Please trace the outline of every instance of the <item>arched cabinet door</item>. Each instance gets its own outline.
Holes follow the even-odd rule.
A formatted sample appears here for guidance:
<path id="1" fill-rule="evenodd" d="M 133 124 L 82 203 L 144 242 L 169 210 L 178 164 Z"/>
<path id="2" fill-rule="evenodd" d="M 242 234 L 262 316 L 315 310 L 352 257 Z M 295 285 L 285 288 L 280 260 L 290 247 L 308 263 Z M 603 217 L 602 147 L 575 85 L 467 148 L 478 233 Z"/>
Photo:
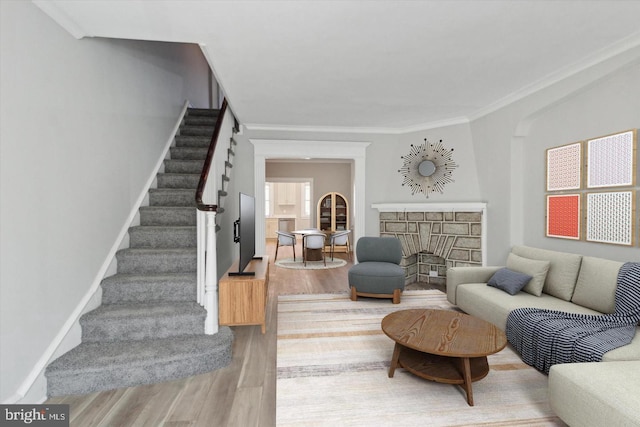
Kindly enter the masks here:
<path id="1" fill-rule="evenodd" d="M 324 195 L 319 199 L 317 207 L 317 227 L 323 231 L 329 233 L 337 231 L 348 230 L 349 228 L 349 207 L 347 199 L 342 194 L 335 192 L 331 192 Z"/>

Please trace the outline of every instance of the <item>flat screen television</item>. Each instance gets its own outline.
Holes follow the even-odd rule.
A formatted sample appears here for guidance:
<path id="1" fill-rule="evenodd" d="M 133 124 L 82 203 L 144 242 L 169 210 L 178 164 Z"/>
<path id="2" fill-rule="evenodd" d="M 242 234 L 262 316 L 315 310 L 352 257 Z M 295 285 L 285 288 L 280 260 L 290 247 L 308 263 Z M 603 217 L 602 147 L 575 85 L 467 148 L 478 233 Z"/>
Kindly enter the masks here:
<path id="1" fill-rule="evenodd" d="M 232 276 L 237 275 L 255 275 L 255 272 L 246 272 L 244 271 L 251 260 L 256 259 L 261 259 L 261 257 L 255 257 L 255 198 L 243 193 L 239 193 L 239 219 L 234 222 L 234 242 L 239 243 L 239 256 L 238 271 L 228 273 Z"/>

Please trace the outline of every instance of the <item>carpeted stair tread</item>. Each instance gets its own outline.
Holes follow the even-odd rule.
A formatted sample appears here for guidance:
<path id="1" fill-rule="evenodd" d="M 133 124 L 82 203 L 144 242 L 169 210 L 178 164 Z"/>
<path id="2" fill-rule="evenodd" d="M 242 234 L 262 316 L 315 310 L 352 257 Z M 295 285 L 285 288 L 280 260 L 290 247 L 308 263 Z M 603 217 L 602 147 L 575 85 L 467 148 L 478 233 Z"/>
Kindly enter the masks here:
<path id="1" fill-rule="evenodd" d="M 204 373 L 227 366 L 231 359 L 231 346 L 234 336 L 229 327 L 221 327 L 216 335 L 194 335 L 162 339 L 119 342 L 83 343 L 55 360 L 46 369 L 49 396 L 92 393 L 92 392 L 134 386 L 140 384 L 151 384 Z"/>
<path id="2" fill-rule="evenodd" d="M 196 190 L 199 183 L 200 178 L 200 174 L 172 173 L 162 173 L 157 175 L 157 184 L 158 188 L 168 188 L 191 189 Z"/>
<path id="3" fill-rule="evenodd" d="M 166 159 L 164 162 L 164 173 L 187 173 L 200 174 L 204 166 L 204 160 L 183 160 Z"/>
<path id="4" fill-rule="evenodd" d="M 185 125 L 180 128 L 180 135 L 187 135 L 204 136 L 208 135 L 210 138 L 214 131 L 214 125 L 208 126 L 195 126 Z"/>
<path id="5" fill-rule="evenodd" d="M 229 327 L 221 327 L 217 335 L 194 335 L 183 337 L 158 340 L 140 340 L 127 343 L 118 342 L 81 344 L 66 354 L 55 360 L 49 367 L 48 371 L 79 369 L 87 372 L 100 370 L 106 362 L 125 362 L 135 365 L 144 365 L 152 358 L 162 358 L 165 362 L 175 359 L 177 355 L 183 353 L 206 354 L 212 345 L 227 342 L 234 337 Z"/>
<path id="6" fill-rule="evenodd" d="M 149 189 L 149 206 L 192 206 L 195 208 L 195 189 L 188 189 L 158 188 L 158 189 Z"/>
<path id="7" fill-rule="evenodd" d="M 184 126 L 202 126 L 215 127 L 218 116 L 216 115 L 189 115 L 184 118 Z"/>
<path id="8" fill-rule="evenodd" d="M 204 333 L 204 321 L 206 317 L 206 311 L 197 302 L 166 302 L 142 303 L 104 304 L 80 317 L 80 323 L 82 327 L 82 342 L 119 341 L 149 339 L 160 339 L 183 335 L 195 335 Z"/>
<path id="9" fill-rule="evenodd" d="M 196 226 L 137 226 L 129 228 L 130 248 L 181 248 L 196 247 L 197 243 L 197 230 Z"/>
<path id="10" fill-rule="evenodd" d="M 208 147 L 171 147 L 170 151 L 171 159 L 178 160 L 205 160 L 208 151 Z"/>
<path id="11" fill-rule="evenodd" d="M 195 207 L 187 207 L 177 206 L 173 207 L 161 206 L 147 206 L 140 208 L 140 224 L 151 226 L 157 225 L 176 226 L 195 226 L 197 223 L 197 213 Z"/>
<path id="12" fill-rule="evenodd" d="M 197 295 L 197 277 L 195 273 L 180 273 L 152 274 L 143 275 L 139 274 L 118 274 L 103 279 L 101 286 L 103 290 L 102 299 L 103 304 L 114 304 L 132 302 L 146 303 L 157 301 L 196 301 Z"/>
<path id="13" fill-rule="evenodd" d="M 183 135 L 179 135 L 175 137 L 176 147 L 187 147 L 208 148 L 211 142 L 211 136 Z"/>
<path id="14" fill-rule="evenodd" d="M 118 269 L 118 273 L 150 273 L 154 274 L 163 273 L 184 273 L 195 272 L 197 268 L 197 257 L 196 248 L 129 248 L 120 250 L 116 253 Z"/>
<path id="15" fill-rule="evenodd" d="M 218 116 L 220 111 L 219 109 L 215 109 L 199 108 L 189 107 L 191 108 L 188 108 L 186 117 L 199 116 Z"/>

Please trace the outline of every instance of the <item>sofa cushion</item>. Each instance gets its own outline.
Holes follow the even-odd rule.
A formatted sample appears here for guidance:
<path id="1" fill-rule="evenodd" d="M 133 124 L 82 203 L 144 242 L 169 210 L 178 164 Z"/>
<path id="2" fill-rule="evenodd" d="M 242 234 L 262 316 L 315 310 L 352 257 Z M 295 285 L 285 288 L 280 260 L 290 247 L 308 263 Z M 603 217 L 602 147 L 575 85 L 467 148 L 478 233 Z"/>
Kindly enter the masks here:
<path id="1" fill-rule="evenodd" d="M 506 292 L 511 295 L 514 295 L 524 288 L 529 283 L 533 276 L 511 270 L 507 268 L 501 268 L 488 280 L 487 285 L 497 288 Z"/>
<path id="2" fill-rule="evenodd" d="M 603 355 L 602 360 L 604 362 L 615 361 L 619 361 L 640 360 L 640 326 L 638 326 L 634 337 L 631 343 L 629 344 L 609 351 Z"/>
<path id="3" fill-rule="evenodd" d="M 525 246 L 513 246 L 512 253 L 526 258 L 551 261 L 543 289 L 544 293 L 560 298 L 566 301 L 571 301 L 574 290 L 580 269 L 582 257 L 581 255 L 536 248 Z"/>
<path id="4" fill-rule="evenodd" d="M 617 285 L 617 278 L 619 270 L 623 263 L 604 259 L 584 256 L 573 296 L 571 300 L 576 304 L 596 310 L 603 313 L 613 313 L 615 309 L 615 292 Z"/>
<path id="5" fill-rule="evenodd" d="M 349 287 L 355 287 L 357 291 L 365 293 L 384 294 L 392 294 L 395 289 L 399 289 L 404 290 L 405 284 L 405 273 L 403 268 L 393 263 L 369 261 L 371 262 L 362 262 L 351 267 L 348 272 L 348 279 Z"/>
<path id="6" fill-rule="evenodd" d="M 577 363 L 560 364 L 552 366 L 549 376 L 549 401 L 552 409 L 563 421 L 572 426 L 635 426 L 640 425 L 640 413 L 638 409 L 640 405 L 640 361 L 633 362 Z"/>
<path id="7" fill-rule="evenodd" d="M 525 258 L 512 253 L 510 253 L 507 259 L 506 266 L 508 269 L 531 276 L 532 278 L 529 282 L 522 290 L 536 296 L 541 296 L 546 276 L 550 266 L 550 262 Z"/>
<path id="8" fill-rule="evenodd" d="M 494 324 L 502 330 L 506 329 L 506 323 L 509 312 L 518 308 L 531 307 L 585 314 L 599 314 L 598 312 L 543 293 L 540 297 L 524 292 L 520 292 L 515 295 L 510 295 L 498 289 L 488 286 L 484 283 L 465 283 L 457 286 L 456 295 L 456 305 L 465 312 Z"/>

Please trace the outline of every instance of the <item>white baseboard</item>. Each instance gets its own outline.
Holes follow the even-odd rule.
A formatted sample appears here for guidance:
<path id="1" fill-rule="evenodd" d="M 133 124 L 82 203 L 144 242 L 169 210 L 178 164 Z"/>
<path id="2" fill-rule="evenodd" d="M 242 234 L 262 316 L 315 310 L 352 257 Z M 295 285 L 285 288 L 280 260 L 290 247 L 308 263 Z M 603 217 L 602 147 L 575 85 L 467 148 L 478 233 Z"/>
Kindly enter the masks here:
<path id="1" fill-rule="evenodd" d="M 91 286 L 66 321 L 15 393 L 1 404 L 43 403 L 47 398 L 47 386 L 44 374 L 47 365 L 58 357 L 80 344 L 81 340 L 81 328 L 78 320 L 83 314 L 101 305 L 102 290 L 100 286 L 103 279 L 117 272 L 116 254 L 118 250 L 129 247 L 128 231 L 130 227 L 139 223 L 139 208 L 148 204 L 148 189 L 155 184 L 156 176 L 160 172 L 178 133 L 187 109 L 190 105 L 189 101 L 185 101 L 180 115 L 154 168 L 140 194 L 112 247 L 97 274 Z"/>

